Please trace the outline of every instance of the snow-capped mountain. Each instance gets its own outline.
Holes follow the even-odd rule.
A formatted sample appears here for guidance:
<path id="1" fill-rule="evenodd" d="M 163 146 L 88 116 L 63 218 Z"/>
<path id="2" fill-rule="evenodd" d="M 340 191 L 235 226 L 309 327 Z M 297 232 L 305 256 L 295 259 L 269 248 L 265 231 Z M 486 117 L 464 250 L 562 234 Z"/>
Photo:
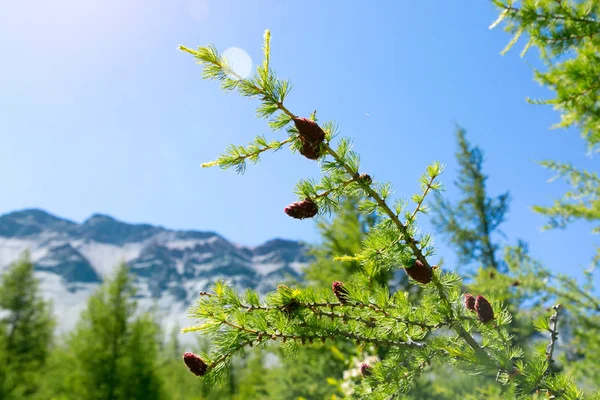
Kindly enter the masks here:
<path id="1" fill-rule="evenodd" d="M 126 262 L 130 268 L 137 286 L 138 303 L 143 307 L 155 306 L 166 329 L 174 325 L 185 326 L 194 323 L 186 317 L 186 310 L 198 296 L 198 292 L 207 289 L 216 279 L 225 278 L 239 289 L 251 287 L 263 292 L 271 289 L 282 280 L 299 278 L 302 268 L 309 260 L 306 253 L 307 245 L 298 242 L 279 239 L 272 240 L 256 247 L 247 247 L 234 244 L 214 232 L 181 231 L 145 224 L 131 224 L 119 221 L 107 215 L 95 214 L 81 224 L 57 217 L 39 209 L 30 209 L 0 215 L 0 273 L 27 250 L 34 264 L 44 296 L 52 300 L 54 310 L 59 320 L 59 330 L 63 332 L 72 328 L 86 304 L 86 299 L 114 269 L 120 262 Z"/>

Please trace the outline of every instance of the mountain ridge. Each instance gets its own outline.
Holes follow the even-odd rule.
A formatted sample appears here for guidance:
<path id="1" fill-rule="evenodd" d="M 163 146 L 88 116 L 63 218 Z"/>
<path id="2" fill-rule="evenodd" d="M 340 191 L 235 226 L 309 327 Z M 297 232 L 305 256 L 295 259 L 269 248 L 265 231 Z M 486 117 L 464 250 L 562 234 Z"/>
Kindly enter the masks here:
<path id="1" fill-rule="evenodd" d="M 0 273 L 27 251 L 35 267 L 35 272 L 40 281 L 42 294 L 53 302 L 61 331 L 68 331 L 74 324 L 88 297 L 112 272 L 120 262 L 126 262 L 130 269 L 137 289 L 138 303 L 145 309 L 155 305 L 166 328 L 189 323 L 184 313 L 197 297 L 198 292 L 205 290 L 217 279 L 225 279 L 240 290 L 251 287 L 262 293 L 272 289 L 281 281 L 301 279 L 302 269 L 310 260 L 307 243 L 279 238 L 274 238 L 255 246 L 245 246 L 231 242 L 216 232 L 193 230 L 176 230 L 144 223 L 126 223 L 106 214 L 95 213 L 80 223 L 59 217 L 39 208 L 27 208 L 0 215 Z"/>

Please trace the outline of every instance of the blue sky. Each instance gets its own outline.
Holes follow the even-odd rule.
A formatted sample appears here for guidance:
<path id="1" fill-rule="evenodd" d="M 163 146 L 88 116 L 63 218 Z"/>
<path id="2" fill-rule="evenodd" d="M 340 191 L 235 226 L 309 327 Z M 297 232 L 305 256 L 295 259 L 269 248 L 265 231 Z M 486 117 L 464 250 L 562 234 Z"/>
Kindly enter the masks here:
<path id="1" fill-rule="evenodd" d="M 200 67 L 176 47 L 181 44 L 191 47 L 212 43 L 222 50 L 233 46 L 246 50 L 255 64 L 260 61 L 263 30 L 272 29 L 272 63 L 279 75 L 294 81 L 288 108 L 302 116 L 317 108 L 319 118 L 337 120 L 342 135 L 354 137 L 355 147 L 362 157 L 362 169 L 378 180 L 393 182 L 397 196 L 408 197 L 418 190 L 418 178 L 428 164 L 436 159 L 448 165 L 442 178 L 452 198 L 456 170 L 454 132 L 455 122 L 467 128 L 469 139 L 485 150 L 489 191 L 493 196 L 510 189 L 513 198 L 508 222 L 502 227 L 512 244 L 519 238 L 529 241 L 532 253 L 553 269 L 571 274 L 586 266 L 598 241 L 587 224 L 576 224 L 567 231 L 539 232 L 544 220 L 531 212 L 530 205 L 548 203 L 566 188 L 560 183 L 546 183 L 551 174 L 534 163 L 547 157 L 595 170 L 595 160 L 585 155 L 585 145 L 576 131 L 548 130 L 560 117 L 551 108 L 526 104 L 525 97 L 545 97 L 550 94 L 533 81 L 534 52 L 524 60 L 518 57 L 519 48 L 505 56 L 498 54 L 510 38 L 499 29 L 487 29 L 497 14 L 489 2 L 312 1 L 146 0 L 58 0 L 51 2 L 26 0 L 0 5 L 0 47 L 4 53 L 0 69 L 0 178 L 3 186 L 0 213 L 34 206 L 79 222 L 99 211 L 129 222 L 145 222 L 180 229 L 214 230 L 236 242 L 253 246 L 275 236 L 317 242 L 318 236 L 313 221 L 293 221 L 282 212 L 285 205 L 295 200 L 292 190 L 297 179 L 318 176 L 317 164 L 284 151 L 263 157 L 263 162 L 239 177 L 234 172 L 200 168 L 200 163 L 212 160 L 230 143 L 245 143 L 257 134 L 276 137 L 254 113 L 255 101 L 220 92 L 217 84 L 200 79 Z M 452 251 L 441 244 L 438 252 L 452 265 Z"/>

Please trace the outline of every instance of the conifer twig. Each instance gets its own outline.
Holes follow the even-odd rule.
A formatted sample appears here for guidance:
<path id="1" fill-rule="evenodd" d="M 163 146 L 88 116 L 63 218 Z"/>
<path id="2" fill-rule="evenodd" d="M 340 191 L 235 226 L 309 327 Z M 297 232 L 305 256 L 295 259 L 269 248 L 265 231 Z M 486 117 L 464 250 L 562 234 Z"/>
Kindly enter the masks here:
<path id="1" fill-rule="evenodd" d="M 432 188 L 435 180 L 437 176 L 436 175 L 432 175 L 427 183 L 427 186 L 423 193 L 423 194 L 418 203 L 415 209 L 411 215 L 410 220 L 414 220 L 418 212 L 421 208 L 426 197 L 428 193 Z"/>
<path id="2" fill-rule="evenodd" d="M 554 363 L 553 356 L 555 346 L 558 336 L 557 323 L 559 310 L 560 308 L 560 303 L 552 307 L 555 312 L 550 318 L 550 342 L 546 349 L 546 355 L 548 362 L 548 370 L 545 372 L 549 373 L 551 365 Z"/>

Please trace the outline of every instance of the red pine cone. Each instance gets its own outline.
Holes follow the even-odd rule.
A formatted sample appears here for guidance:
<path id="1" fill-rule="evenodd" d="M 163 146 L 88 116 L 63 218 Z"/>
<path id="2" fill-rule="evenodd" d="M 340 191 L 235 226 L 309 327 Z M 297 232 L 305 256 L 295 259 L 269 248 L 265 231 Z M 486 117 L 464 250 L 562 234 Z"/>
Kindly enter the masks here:
<path id="1" fill-rule="evenodd" d="M 478 295 L 476 299 L 475 306 L 476 313 L 478 318 L 482 323 L 486 323 L 494 319 L 494 313 L 491 304 L 482 295 Z"/>
<path id="2" fill-rule="evenodd" d="M 294 122 L 300 136 L 304 139 L 310 141 L 319 142 L 323 141 L 325 137 L 325 133 L 321 127 L 315 122 L 309 119 L 305 118 L 293 118 Z"/>
<path id="3" fill-rule="evenodd" d="M 411 278 L 420 283 L 425 284 L 429 283 L 432 279 L 432 271 L 430 267 L 426 267 L 420 260 L 415 260 L 414 264 L 410 267 L 404 269 Z"/>
<path id="4" fill-rule="evenodd" d="M 471 311 L 475 311 L 475 305 L 476 301 L 475 297 L 470 294 L 466 293 L 464 297 L 464 304 L 467 309 Z"/>
<path id="5" fill-rule="evenodd" d="M 372 374 L 372 372 L 369 365 L 365 363 L 362 363 L 360 367 L 360 370 L 363 377 L 366 377 Z"/>
<path id="6" fill-rule="evenodd" d="M 332 284 L 332 290 L 334 294 L 341 304 L 345 304 L 349 299 L 348 296 L 348 292 L 346 288 L 344 287 L 343 283 L 338 281 L 334 281 Z"/>
<path id="7" fill-rule="evenodd" d="M 191 372 L 197 376 L 202 376 L 206 374 L 208 366 L 199 356 L 193 353 L 189 352 L 185 352 L 183 355 L 184 362 Z"/>
<path id="8" fill-rule="evenodd" d="M 292 203 L 287 206 L 284 210 L 286 214 L 293 218 L 300 219 L 311 218 L 315 216 L 318 212 L 318 207 L 311 199 L 307 198 L 305 200 Z"/>

